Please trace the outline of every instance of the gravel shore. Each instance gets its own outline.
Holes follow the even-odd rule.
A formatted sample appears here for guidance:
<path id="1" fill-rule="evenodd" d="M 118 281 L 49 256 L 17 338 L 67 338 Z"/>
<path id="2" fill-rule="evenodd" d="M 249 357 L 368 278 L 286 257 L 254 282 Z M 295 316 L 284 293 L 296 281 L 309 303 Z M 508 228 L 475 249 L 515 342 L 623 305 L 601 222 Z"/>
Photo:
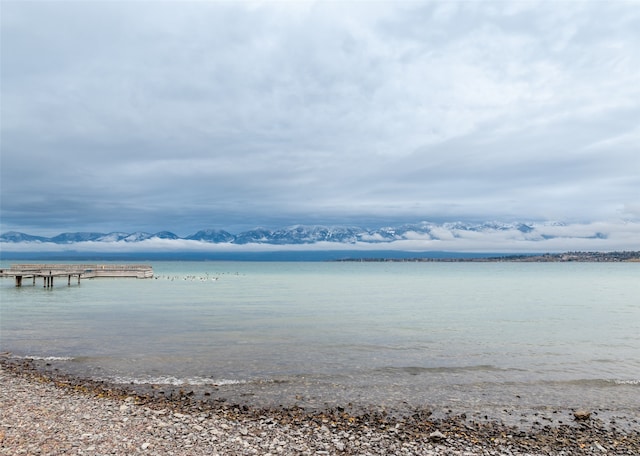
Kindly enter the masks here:
<path id="1" fill-rule="evenodd" d="M 188 395 L 170 400 L 137 395 L 123 387 L 47 374 L 34 370 L 27 362 L 0 361 L 0 455 L 54 455 L 63 454 L 86 455 L 445 455 L 473 456 L 478 455 L 640 455 L 640 424 L 634 420 L 623 429 L 602 421 L 589 411 L 574 411 L 570 423 L 534 426 L 524 431 L 498 422 L 479 422 L 461 415 L 435 419 L 425 410 L 406 417 L 391 417 L 374 412 L 353 414 L 341 408 L 310 412 L 300 409 L 254 410 L 246 406 L 191 400 Z"/>

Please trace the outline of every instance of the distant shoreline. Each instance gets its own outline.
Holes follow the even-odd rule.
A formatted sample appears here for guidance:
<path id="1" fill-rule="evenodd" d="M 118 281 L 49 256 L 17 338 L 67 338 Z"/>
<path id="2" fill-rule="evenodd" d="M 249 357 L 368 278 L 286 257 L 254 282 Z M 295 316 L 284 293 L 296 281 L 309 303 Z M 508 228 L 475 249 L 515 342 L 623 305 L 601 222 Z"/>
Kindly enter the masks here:
<path id="1" fill-rule="evenodd" d="M 500 256 L 480 257 L 463 257 L 441 258 L 416 257 L 412 258 L 388 258 L 384 257 L 376 258 L 351 258 L 335 260 L 341 262 L 640 262 L 640 251 L 624 251 L 620 252 L 576 252 L 533 254 L 516 254 Z"/>

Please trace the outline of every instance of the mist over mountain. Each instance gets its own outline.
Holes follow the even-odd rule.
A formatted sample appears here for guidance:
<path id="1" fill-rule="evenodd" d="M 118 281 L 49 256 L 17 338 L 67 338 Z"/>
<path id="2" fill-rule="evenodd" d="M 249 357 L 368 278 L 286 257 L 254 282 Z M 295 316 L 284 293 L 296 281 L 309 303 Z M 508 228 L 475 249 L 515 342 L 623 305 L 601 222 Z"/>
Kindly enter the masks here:
<path id="1" fill-rule="evenodd" d="M 106 243 L 137 243 L 153 239 L 198 241 L 203 243 L 244 245 L 249 244 L 264 244 L 280 246 L 325 243 L 353 244 L 360 243 L 379 244 L 405 240 L 422 240 L 426 241 L 449 240 L 466 237 L 464 235 L 515 232 L 529 240 L 547 240 L 568 234 L 556 233 L 555 229 L 568 226 L 560 222 L 530 223 L 503 223 L 494 221 L 476 224 L 459 222 L 437 224 L 429 222 L 382 227 L 371 229 L 349 226 L 296 225 L 273 230 L 264 228 L 258 228 L 233 234 L 224 230 L 214 229 L 204 229 L 190 235 L 181 237 L 169 231 L 161 231 L 156 233 L 136 232 L 132 233 L 120 232 L 103 233 L 97 232 L 65 232 L 52 237 L 37 236 L 13 231 L 0 234 L 0 243 L 49 243 L 65 245 L 85 242 Z M 608 235 L 602 232 L 595 231 L 587 234 L 578 232 L 577 237 L 607 239 Z"/>
<path id="2" fill-rule="evenodd" d="M 155 255 L 183 259 L 192 257 L 222 259 L 253 258 L 283 259 L 333 259 L 347 257 L 366 258 L 377 255 L 384 257 L 400 257 L 444 253 L 448 256 L 464 253 L 469 257 L 478 254 L 528 254 L 576 251 L 602 252 L 623 251 L 635 251 L 640 249 L 640 223 L 633 221 L 569 223 L 555 221 L 535 222 L 508 222 L 492 221 L 480 223 L 458 222 L 437 223 L 425 221 L 421 222 L 369 228 L 345 225 L 332 226 L 316 225 L 296 225 L 273 229 L 260 227 L 236 233 L 220 229 L 207 228 L 182 237 L 166 229 L 155 233 L 143 232 L 66 232 L 50 237 L 39 236 L 15 231 L 6 232 L 0 235 L 0 253 L 3 257 L 32 255 L 36 258 L 44 258 L 42 254 L 58 255 L 62 258 L 95 253 L 101 256 L 144 255 L 148 259 Z"/>
<path id="3" fill-rule="evenodd" d="M 204 229 L 190 235 L 181 237 L 169 231 L 161 231 L 157 233 L 136 232 L 132 233 L 120 232 L 103 233 L 97 232 L 65 232 L 52 237 L 36 236 L 24 233 L 12 231 L 0 234 L 0 242 L 9 243 L 21 243 L 26 242 L 64 244 L 70 244 L 82 242 L 125 242 L 129 243 L 145 241 L 149 239 L 190 240 L 211 243 L 253 244 L 293 245 L 326 242 L 353 244 L 358 242 L 373 243 L 381 243 L 420 237 L 433 240 L 441 239 L 444 232 L 455 236 L 455 232 L 464 231 L 475 232 L 516 230 L 526 234 L 534 230 L 534 224 L 488 222 L 480 224 L 466 224 L 461 222 L 438 224 L 427 222 L 421 222 L 416 224 L 405 224 L 393 227 L 383 227 L 372 229 L 349 226 L 315 226 L 298 225 L 272 230 L 264 228 L 259 228 L 234 234 L 219 229 Z"/>

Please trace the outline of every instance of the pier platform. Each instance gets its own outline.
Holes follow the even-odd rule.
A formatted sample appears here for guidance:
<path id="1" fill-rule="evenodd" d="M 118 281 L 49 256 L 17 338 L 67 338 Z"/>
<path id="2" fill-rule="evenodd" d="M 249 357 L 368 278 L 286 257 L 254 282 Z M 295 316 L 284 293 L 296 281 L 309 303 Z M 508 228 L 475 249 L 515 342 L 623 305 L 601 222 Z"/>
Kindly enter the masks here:
<path id="1" fill-rule="evenodd" d="M 67 285 L 71 285 L 72 277 L 79 284 L 81 279 L 103 277 L 107 277 L 118 278 L 122 277 L 139 278 L 153 278 L 153 271 L 152 267 L 148 265 L 130 264 L 70 264 L 13 264 L 7 269 L 0 269 L 0 277 L 15 277 L 16 288 L 22 286 L 24 279 L 31 279 L 34 286 L 37 278 L 42 278 L 44 283 L 45 288 L 53 287 L 54 279 L 58 278 L 67 279 Z"/>

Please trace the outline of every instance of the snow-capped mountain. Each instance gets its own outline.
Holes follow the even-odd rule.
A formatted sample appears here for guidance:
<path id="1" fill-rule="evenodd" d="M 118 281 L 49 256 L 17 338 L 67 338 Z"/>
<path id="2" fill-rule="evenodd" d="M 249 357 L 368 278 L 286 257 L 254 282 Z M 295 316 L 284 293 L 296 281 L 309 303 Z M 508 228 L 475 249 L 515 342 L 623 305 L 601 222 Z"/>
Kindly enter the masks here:
<path id="1" fill-rule="evenodd" d="M 172 240 L 179 239 L 179 237 L 175 234 L 171 232 L 167 231 L 161 231 L 152 235 L 152 238 L 164 239 L 168 239 Z"/>
<path id="2" fill-rule="evenodd" d="M 106 236 L 102 233 L 88 232 L 76 232 L 74 233 L 62 233 L 54 237 L 49 239 L 48 242 L 52 242 L 58 244 L 67 244 L 79 242 L 94 241 L 98 240 L 104 236 Z"/>
<path id="3" fill-rule="evenodd" d="M 308 244 L 320 242 L 332 242 L 352 244 L 359 240 L 359 236 L 365 231 L 360 228 L 344 227 L 307 226 L 299 225 L 272 231 L 266 236 L 267 243 L 282 245 L 293 244 Z"/>
<path id="4" fill-rule="evenodd" d="M 95 240 L 102 242 L 116 242 L 124 239 L 130 235 L 128 233 L 120 232 L 112 232 L 101 236 L 97 239 Z"/>
<path id="5" fill-rule="evenodd" d="M 144 232 L 135 232 L 133 233 L 128 235 L 123 238 L 124 241 L 129 242 L 137 242 L 149 239 L 153 236 L 152 234 Z"/>
<path id="6" fill-rule="evenodd" d="M 38 236 L 34 236 L 14 231 L 10 231 L 0 235 L 0 242 L 8 242 L 13 243 L 30 242 L 34 243 L 37 242 L 52 242 L 49 238 Z"/>
<path id="7" fill-rule="evenodd" d="M 256 228 L 256 229 L 243 232 L 235 236 L 234 242 L 237 244 L 265 243 L 268 243 L 271 237 L 272 233 L 271 231 L 263 228 Z"/>
<path id="8" fill-rule="evenodd" d="M 466 232 L 483 233 L 510 232 L 526 236 L 531 240 L 535 240 L 536 236 L 545 241 L 556 236 L 553 231 L 536 234 L 536 230 L 542 227 L 560 227 L 564 225 L 556 222 L 539 224 L 533 223 L 514 223 L 488 222 L 476 224 L 457 222 L 437 224 L 429 222 L 382 227 L 370 229 L 351 226 L 315 226 L 298 225 L 272 230 L 264 228 L 258 228 L 236 234 L 216 229 L 205 229 L 182 238 L 169 231 L 163 231 L 153 234 L 142 232 L 127 233 L 123 232 L 100 233 L 90 232 L 64 233 L 48 238 L 11 231 L 0 235 L 0 243 L 42 243 L 69 244 L 81 242 L 95 242 L 106 243 L 123 241 L 130 243 L 140 242 L 151 239 L 188 240 L 211 243 L 293 245 L 326 242 L 347 244 L 364 243 L 385 243 L 403 240 L 430 240 L 449 239 L 462 236 Z M 592 233 L 591 236 L 604 237 L 603 233 Z"/>
<path id="9" fill-rule="evenodd" d="M 124 233 L 65 232 L 53 237 L 36 236 L 13 231 L 0 235 L 0 253 L 75 252 L 109 252 L 114 253 L 137 252 L 168 254 L 172 252 L 229 254 L 233 252 L 264 252 L 268 254 L 288 252 L 307 253 L 350 251 L 372 252 L 377 251 L 422 252 L 501 252 L 512 253 L 586 251 L 636 251 L 640 245 L 640 222 L 624 221 L 578 223 L 548 222 L 486 222 L 480 223 L 458 222 L 437 223 L 425 222 L 370 228 L 346 226 L 297 225 L 275 229 L 257 228 L 237 233 L 216 229 L 204 229 L 183 237 L 168 231 L 162 231 L 152 234 L 145 232 Z"/>
<path id="10" fill-rule="evenodd" d="M 234 240 L 234 236 L 228 232 L 221 230 L 208 229 L 204 230 L 201 230 L 196 233 L 186 237 L 183 239 L 191 240 L 195 240 L 216 243 L 222 243 L 231 242 Z"/>

